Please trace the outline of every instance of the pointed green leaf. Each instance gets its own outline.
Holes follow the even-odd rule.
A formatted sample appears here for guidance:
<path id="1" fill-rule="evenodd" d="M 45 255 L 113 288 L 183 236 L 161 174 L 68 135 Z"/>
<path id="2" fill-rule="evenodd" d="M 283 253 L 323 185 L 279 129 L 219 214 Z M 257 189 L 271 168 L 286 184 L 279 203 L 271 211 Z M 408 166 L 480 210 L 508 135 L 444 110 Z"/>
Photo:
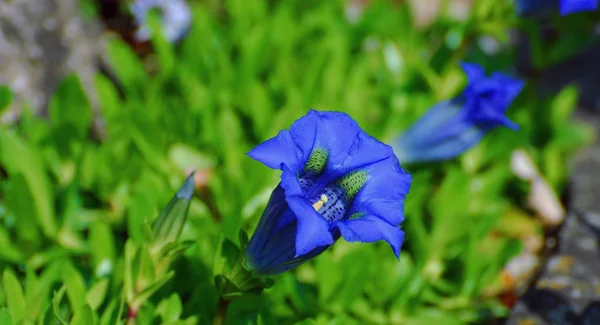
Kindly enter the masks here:
<path id="1" fill-rule="evenodd" d="M 23 261 L 24 257 L 17 245 L 13 244 L 11 240 L 10 235 L 6 229 L 0 227 L 0 247 L 3 247 L 0 251 L 0 259 L 14 263 L 19 263 Z"/>
<path id="2" fill-rule="evenodd" d="M 54 295 L 52 299 L 52 308 L 54 315 L 58 321 L 60 321 L 61 324 L 66 325 L 68 324 L 64 318 L 64 317 L 61 305 L 64 295 L 66 291 L 66 287 L 64 284 Z"/>
<path id="3" fill-rule="evenodd" d="M 92 286 L 89 290 L 86 295 L 86 301 L 92 310 L 96 310 L 100 307 L 104 300 L 106 296 L 108 288 L 109 283 L 109 279 L 105 278 L 100 280 Z"/>
<path id="4" fill-rule="evenodd" d="M 75 268 L 71 263 L 67 263 L 64 270 L 63 277 L 63 282 L 66 286 L 67 295 L 73 310 L 77 310 L 81 308 L 85 305 L 86 301 L 86 287 L 83 279 L 79 272 Z"/>
<path id="5" fill-rule="evenodd" d="M 2 282 L 4 290 L 6 297 L 6 303 L 14 321 L 18 322 L 24 319 L 26 310 L 25 300 L 22 288 L 17 278 L 14 273 L 10 269 L 6 269 L 3 274 Z"/>
<path id="6" fill-rule="evenodd" d="M 136 282 L 136 291 L 142 290 L 155 281 L 155 279 L 157 276 L 156 271 L 156 267 L 150 251 L 148 247 L 145 245 L 138 251 L 139 257 L 139 263 Z"/>
<path id="7" fill-rule="evenodd" d="M 110 302 L 104 311 L 101 317 L 100 318 L 99 324 L 102 325 L 110 325 L 117 324 L 119 319 L 120 319 L 119 314 L 119 310 L 116 308 L 125 304 L 119 304 L 119 300 L 115 299 Z"/>
<path id="8" fill-rule="evenodd" d="M 135 296 L 132 303 L 133 306 L 140 306 L 146 301 L 158 290 L 173 277 L 175 273 L 174 271 L 171 271 L 161 277 L 137 294 Z"/>
<path id="9" fill-rule="evenodd" d="M 62 126 L 74 131 L 75 133 L 71 135 L 67 135 L 67 137 L 74 136 L 81 138 L 86 136 L 92 120 L 92 113 L 89 101 L 79 78 L 76 74 L 71 74 L 62 80 L 53 94 L 49 104 L 49 115 L 51 123 L 56 127 Z"/>
<path id="10" fill-rule="evenodd" d="M 121 111 L 122 103 L 118 92 L 116 87 L 109 78 L 101 74 L 95 75 L 94 82 L 95 88 L 98 99 L 101 112 L 103 116 L 110 120 L 114 119 L 118 116 Z"/>
<path id="11" fill-rule="evenodd" d="M 563 124 L 570 119 L 572 113 L 577 105 L 578 91 L 575 86 L 570 86 L 565 88 L 553 99 L 551 107 L 551 119 L 552 127 L 556 128 L 557 127 Z"/>
<path id="12" fill-rule="evenodd" d="M 122 85 L 129 91 L 128 94 L 132 95 L 138 92 L 146 81 L 147 76 L 142 63 L 130 46 L 120 39 L 116 37 L 109 40 L 107 46 L 109 64 L 111 69 L 116 75 Z"/>
<path id="13" fill-rule="evenodd" d="M 96 324 L 96 320 L 95 315 L 91 308 L 88 306 L 84 306 L 75 311 L 75 312 L 72 319 L 70 323 L 70 325 L 92 325 Z"/>
<path id="14" fill-rule="evenodd" d="M 12 91 L 11 90 L 8 86 L 4 85 L 5 86 L 0 86 L 0 114 L 7 108 L 8 108 L 12 101 L 13 97 Z"/>
<path id="15" fill-rule="evenodd" d="M 107 271 L 100 269 L 108 266 L 111 270 L 116 254 L 114 244 L 115 242 L 112 230 L 109 224 L 102 221 L 98 221 L 91 225 L 89 237 L 89 244 L 92 255 L 92 260 L 95 271 L 98 276 L 105 276 L 104 272 Z"/>
<path id="16" fill-rule="evenodd" d="M 0 308 L 0 324 L 7 325 L 12 325 L 13 323 L 13 321 L 10 312 L 5 308 Z"/>
<path id="17" fill-rule="evenodd" d="M 162 322 L 167 323 L 179 320 L 182 312 L 182 304 L 180 299 L 177 294 L 173 294 L 168 298 L 162 300 L 156 308 L 156 312 L 161 315 Z"/>
<path id="18" fill-rule="evenodd" d="M 53 239 L 58 232 L 58 228 L 54 213 L 54 199 L 51 193 L 49 184 L 42 158 L 38 151 L 36 150 L 19 137 L 7 129 L 0 128 L 0 163 L 7 171 L 9 175 L 22 173 L 26 181 L 33 198 L 32 204 L 35 209 L 38 221 L 45 235 Z M 14 159 L 14 157 L 19 157 L 19 159 Z"/>
<path id="19" fill-rule="evenodd" d="M 132 239 L 128 239 L 125 244 L 124 261 L 125 266 L 124 275 L 124 286 L 126 301 L 131 303 L 135 294 L 135 289 L 136 279 L 138 275 L 139 253 L 138 254 L 139 248 Z"/>

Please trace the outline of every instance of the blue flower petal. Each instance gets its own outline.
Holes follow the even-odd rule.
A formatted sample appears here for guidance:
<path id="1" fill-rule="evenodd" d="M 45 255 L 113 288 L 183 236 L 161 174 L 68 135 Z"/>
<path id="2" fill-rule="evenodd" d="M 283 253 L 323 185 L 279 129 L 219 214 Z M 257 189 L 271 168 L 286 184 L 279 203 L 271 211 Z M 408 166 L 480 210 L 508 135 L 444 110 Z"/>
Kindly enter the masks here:
<path id="1" fill-rule="evenodd" d="M 471 84 L 485 78 L 486 74 L 485 70 L 480 66 L 479 65 L 466 62 L 460 62 L 460 65 L 463 70 L 467 76 L 469 83 L 470 84 Z"/>
<path id="2" fill-rule="evenodd" d="M 343 171 L 339 169 L 344 166 L 344 162 L 353 154 L 350 153 L 352 148 L 359 139 L 358 138 L 362 131 L 358 125 L 350 116 L 345 113 L 339 112 L 319 112 L 312 110 L 308 113 L 309 117 L 315 116 L 317 119 L 316 128 L 316 132 L 314 140 L 314 144 L 311 150 L 315 148 L 323 148 L 327 150 L 329 154 L 326 170 L 326 174 L 331 178 L 339 176 Z"/>
<path id="3" fill-rule="evenodd" d="M 290 127 L 290 133 L 293 140 L 298 149 L 302 153 L 303 163 L 307 160 L 315 146 L 315 141 L 316 141 L 319 123 L 319 117 L 316 111 L 311 110 L 304 116 L 296 120 Z"/>
<path id="4" fill-rule="evenodd" d="M 359 130 L 352 145 L 348 150 L 345 157 L 328 171 L 328 178 L 335 179 L 354 171 L 364 169 L 371 165 L 375 165 L 381 161 L 394 157 L 393 149 L 388 145 L 381 142 L 372 137 L 361 130 Z"/>
<path id="5" fill-rule="evenodd" d="M 268 140 L 257 146 L 248 153 L 250 157 L 262 163 L 268 167 L 274 169 L 281 169 L 282 164 L 286 165 L 289 169 L 294 170 L 301 169 L 303 162 L 303 153 L 294 142 L 289 131 L 283 130 L 275 137 Z"/>
<path id="6" fill-rule="evenodd" d="M 295 121 L 288 131 L 281 131 L 277 136 L 262 143 L 248 153 L 252 158 L 261 162 L 271 168 L 280 169 L 282 163 L 292 170 L 301 170 L 315 148 L 323 148 L 329 153 L 327 170 L 329 175 L 335 177 L 331 172 L 337 170 L 344 162 L 351 148 L 356 141 L 361 130 L 355 121 L 345 113 L 337 112 L 321 112 L 310 110 L 307 115 Z"/>
<path id="7" fill-rule="evenodd" d="M 469 120 L 467 112 L 462 104 L 456 100 L 449 102 L 440 102 L 429 110 L 415 123 L 405 132 L 395 139 L 393 143 L 395 154 L 400 162 L 407 163 L 425 161 L 434 161 L 454 158 L 477 143 L 486 132 Z"/>
<path id="8" fill-rule="evenodd" d="M 371 215 L 366 215 L 357 219 L 347 220 L 336 224 L 343 238 L 349 242 L 365 242 L 365 243 L 383 240 L 390 244 L 397 258 L 399 258 L 401 248 L 404 238 L 404 233 L 399 226 L 392 225 L 381 219 Z"/>
<path id="9" fill-rule="evenodd" d="M 297 217 L 296 252 L 295 257 L 306 254 L 318 247 L 333 244 L 334 240 L 332 235 L 329 230 L 329 224 L 307 201 L 304 196 L 298 180 L 293 172 L 284 166 L 281 178 L 281 184 L 285 191 L 286 200 L 290 208 Z"/>
<path id="10" fill-rule="evenodd" d="M 407 172 L 403 170 L 395 156 L 391 156 L 386 159 L 370 166 L 366 170 L 370 176 L 368 180 L 355 198 L 349 211 L 348 215 L 361 214 L 366 214 L 376 216 L 394 225 L 400 224 L 404 219 L 404 200 L 410 189 L 411 177 Z"/>
<path id="11" fill-rule="evenodd" d="M 502 105 L 507 108 L 518 95 L 522 90 L 525 84 L 524 80 L 513 78 L 502 73 L 496 72 L 490 76 L 490 79 L 496 81 L 497 87 L 502 87 L 504 90 L 504 94 L 503 98 Z"/>
<path id="12" fill-rule="evenodd" d="M 594 11 L 598 9 L 598 0 L 562 0 L 560 3 L 560 14 L 565 15 L 585 11 Z"/>

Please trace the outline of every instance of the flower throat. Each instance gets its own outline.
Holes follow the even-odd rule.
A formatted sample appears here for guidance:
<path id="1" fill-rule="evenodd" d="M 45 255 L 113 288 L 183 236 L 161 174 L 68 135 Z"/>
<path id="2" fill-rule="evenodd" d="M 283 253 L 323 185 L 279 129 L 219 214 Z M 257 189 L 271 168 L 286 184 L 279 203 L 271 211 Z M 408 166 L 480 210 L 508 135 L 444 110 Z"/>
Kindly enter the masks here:
<path id="1" fill-rule="evenodd" d="M 317 194 L 307 198 L 317 212 L 330 223 L 345 219 L 349 208 L 355 197 L 364 186 L 368 178 L 368 172 L 360 170 L 351 172 L 331 182 L 321 189 L 317 190 L 313 188 L 317 180 L 325 171 L 327 165 L 329 154 L 326 149 L 318 147 L 312 151 L 306 163 L 302 173 L 298 178 L 304 194 L 317 192 Z"/>

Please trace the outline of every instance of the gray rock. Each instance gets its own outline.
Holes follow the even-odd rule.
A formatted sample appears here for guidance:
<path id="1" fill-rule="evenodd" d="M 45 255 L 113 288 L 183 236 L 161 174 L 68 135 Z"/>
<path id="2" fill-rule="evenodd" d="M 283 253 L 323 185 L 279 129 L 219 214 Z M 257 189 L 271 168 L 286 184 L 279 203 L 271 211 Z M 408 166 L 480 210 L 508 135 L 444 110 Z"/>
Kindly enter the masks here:
<path id="1" fill-rule="evenodd" d="M 98 56 L 102 53 L 101 28 L 98 22 L 86 21 L 81 17 L 77 0 L 0 0 L 0 85 L 8 84 L 16 95 L 16 99 L 7 112 L 0 116 L 0 122 L 8 123 L 17 119 L 23 107 L 26 103 L 38 114 L 45 114 L 49 98 L 57 84 L 63 77 L 72 72 L 77 72 L 88 92 L 91 88 L 98 61 Z"/>
<path id="2" fill-rule="evenodd" d="M 540 276 L 513 309 L 507 324 L 512 325 L 538 325 L 554 324 L 561 325 L 600 324 L 600 200 L 597 195 L 600 191 L 600 170 L 598 166 L 600 159 L 600 144 L 597 140 L 593 146 L 582 151 L 573 159 L 573 172 L 571 180 L 571 198 L 568 208 L 569 212 L 564 225 L 558 235 L 559 244 L 557 253 L 548 260 Z M 585 121 L 600 130 L 600 118 L 597 114 L 582 111 L 577 113 L 577 118 Z"/>

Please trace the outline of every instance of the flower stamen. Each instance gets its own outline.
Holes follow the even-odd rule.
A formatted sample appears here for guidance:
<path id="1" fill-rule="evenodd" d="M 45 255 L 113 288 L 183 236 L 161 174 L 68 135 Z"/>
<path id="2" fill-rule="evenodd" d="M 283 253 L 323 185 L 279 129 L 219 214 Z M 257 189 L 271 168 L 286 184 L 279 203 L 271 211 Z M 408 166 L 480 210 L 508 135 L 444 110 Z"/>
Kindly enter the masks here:
<path id="1" fill-rule="evenodd" d="M 328 198 L 326 194 L 321 194 L 320 200 L 316 202 L 312 205 L 314 209 L 318 212 L 323 206 L 324 204 L 328 202 L 329 199 Z"/>

